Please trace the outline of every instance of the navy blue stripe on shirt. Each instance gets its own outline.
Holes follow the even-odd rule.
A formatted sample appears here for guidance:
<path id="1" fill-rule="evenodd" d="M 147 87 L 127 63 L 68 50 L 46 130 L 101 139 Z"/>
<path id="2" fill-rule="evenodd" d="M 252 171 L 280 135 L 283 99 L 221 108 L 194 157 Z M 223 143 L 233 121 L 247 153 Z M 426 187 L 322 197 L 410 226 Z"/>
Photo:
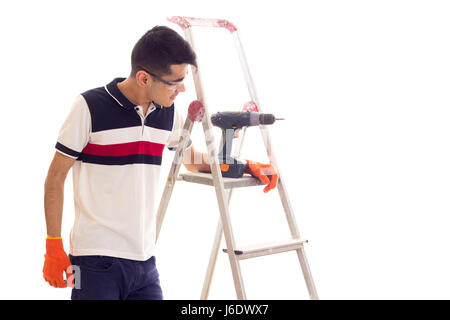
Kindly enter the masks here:
<path id="1" fill-rule="evenodd" d="M 86 101 L 91 115 L 91 124 L 92 132 L 95 132 L 112 129 L 117 129 L 138 126 L 142 126 L 142 122 L 140 117 L 134 109 L 125 109 L 118 104 L 106 91 L 103 87 L 99 88 L 93 89 L 82 94 Z"/>
<path id="2" fill-rule="evenodd" d="M 117 156 L 119 157 L 111 156 L 103 156 L 91 155 L 82 153 L 77 159 L 83 162 L 88 163 L 103 165 L 126 165 L 139 163 L 146 164 L 161 165 L 162 157 L 153 155 L 140 154 L 125 156 Z"/>
<path id="3" fill-rule="evenodd" d="M 91 115 L 91 124 L 92 132 L 96 132 L 105 130 L 125 128 L 138 126 L 142 126 L 142 122 L 141 118 L 134 108 L 135 107 L 120 91 L 117 87 L 117 82 L 124 79 L 115 79 L 107 86 L 111 92 L 109 94 L 104 87 L 95 88 L 82 93 L 82 95 L 86 101 Z M 145 118 L 145 126 L 151 127 L 164 130 L 171 131 L 173 127 L 174 115 L 174 104 L 170 107 L 162 107 L 155 103 L 154 104 L 156 108 Z M 121 106 L 118 101 L 122 104 Z"/>
<path id="4" fill-rule="evenodd" d="M 174 105 L 171 107 L 158 107 L 147 116 L 145 123 L 145 125 L 151 127 L 163 130 L 171 131 L 173 127 L 174 113 Z"/>
<path id="5" fill-rule="evenodd" d="M 82 153 L 73 150 L 65 146 L 58 142 L 57 142 L 55 146 L 56 149 L 68 155 L 75 157 L 80 157 L 78 156 Z"/>

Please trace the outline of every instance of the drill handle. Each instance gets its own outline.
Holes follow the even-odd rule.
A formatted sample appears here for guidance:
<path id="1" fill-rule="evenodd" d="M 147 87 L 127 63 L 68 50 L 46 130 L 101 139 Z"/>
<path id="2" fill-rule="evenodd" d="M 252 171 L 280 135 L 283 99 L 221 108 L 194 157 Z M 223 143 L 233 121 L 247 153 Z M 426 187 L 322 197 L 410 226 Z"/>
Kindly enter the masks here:
<path id="1" fill-rule="evenodd" d="M 236 129 L 232 128 L 233 129 L 222 129 L 222 142 L 221 151 L 218 156 L 221 163 L 233 163 L 232 156 L 231 158 L 232 146 L 233 140 L 235 136 Z"/>

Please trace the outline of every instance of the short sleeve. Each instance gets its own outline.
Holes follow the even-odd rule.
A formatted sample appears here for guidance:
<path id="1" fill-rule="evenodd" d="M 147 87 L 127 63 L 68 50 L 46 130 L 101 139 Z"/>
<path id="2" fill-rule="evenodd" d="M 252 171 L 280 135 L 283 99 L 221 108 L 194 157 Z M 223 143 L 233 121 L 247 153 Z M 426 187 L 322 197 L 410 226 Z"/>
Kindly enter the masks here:
<path id="1" fill-rule="evenodd" d="M 184 121 L 182 115 L 177 111 L 179 110 L 175 109 L 174 116 L 174 122 L 171 134 L 170 134 L 167 146 L 169 150 L 174 151 L 177 147 L 180 142 L 181 142 L 181 138 L 183 133 Z M 191 146 L 192 142 L 189 138 L 188 146 L 187 144 L 186 150 L 187 149 Z"/>
<path id="2" fill-rule="evenodd" d="M 86 101 L 82 95 L 79 95 L 73 104 L 70 112 L 59 132 L 59 134 L 55 148 L 59 152 L 72 158 L 78 158 L 84 148 L 88 143 L 91 130 L 91 118 L 88 106 Z"/>

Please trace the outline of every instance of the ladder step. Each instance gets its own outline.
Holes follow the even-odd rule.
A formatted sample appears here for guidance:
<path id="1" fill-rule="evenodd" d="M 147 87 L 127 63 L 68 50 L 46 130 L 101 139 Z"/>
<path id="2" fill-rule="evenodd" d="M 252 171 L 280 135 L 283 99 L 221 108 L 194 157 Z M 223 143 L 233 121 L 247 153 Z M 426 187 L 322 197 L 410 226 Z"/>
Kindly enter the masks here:
<path id="1" fill-rule="evenodd" d="M 243 178 L 229 178 L 223 177 L 224 187 L 226 189 L 243 187 L 256 186 L 263 184 L 257 179 L 248 174 L 244 174 Z M 184 181 L 212 186 L 214 186 L 213 178 L 210 173 L 182 173 L 179 175 L 179 179 Z"/>
<path id="2" fill-rule="evenodd" d="M 308 240 L 296 239 L 288 239 L 290 240 L 281 241 L 249 246 L 234 250 L 236 257 L 240 260 L 242 260 L 261 256 L 274 254 L 289 251 L 296 250 L 304 246 L 302 245 L 308 242 Z M 228 252 L 227 248 L 222 250 L 226 253 Z"/>

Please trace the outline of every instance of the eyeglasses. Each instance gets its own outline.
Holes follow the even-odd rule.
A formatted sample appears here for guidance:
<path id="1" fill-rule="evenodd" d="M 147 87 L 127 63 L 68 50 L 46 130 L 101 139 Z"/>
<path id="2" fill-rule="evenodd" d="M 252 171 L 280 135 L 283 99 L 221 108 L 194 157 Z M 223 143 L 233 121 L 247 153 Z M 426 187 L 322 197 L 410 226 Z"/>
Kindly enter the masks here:
<path id="1" fill-rule="evenodd" d="M 175 90 L 183 85 L 183 81 L 184 79 L 174 82 L 171 82 L 163 79 L 157 75 L 151 72 L 140 66 L 139 67 L 140 69 L 146 72 L 150 75 L 154 77 L 161 82 L 167 85 L 169 90 Z"/>

